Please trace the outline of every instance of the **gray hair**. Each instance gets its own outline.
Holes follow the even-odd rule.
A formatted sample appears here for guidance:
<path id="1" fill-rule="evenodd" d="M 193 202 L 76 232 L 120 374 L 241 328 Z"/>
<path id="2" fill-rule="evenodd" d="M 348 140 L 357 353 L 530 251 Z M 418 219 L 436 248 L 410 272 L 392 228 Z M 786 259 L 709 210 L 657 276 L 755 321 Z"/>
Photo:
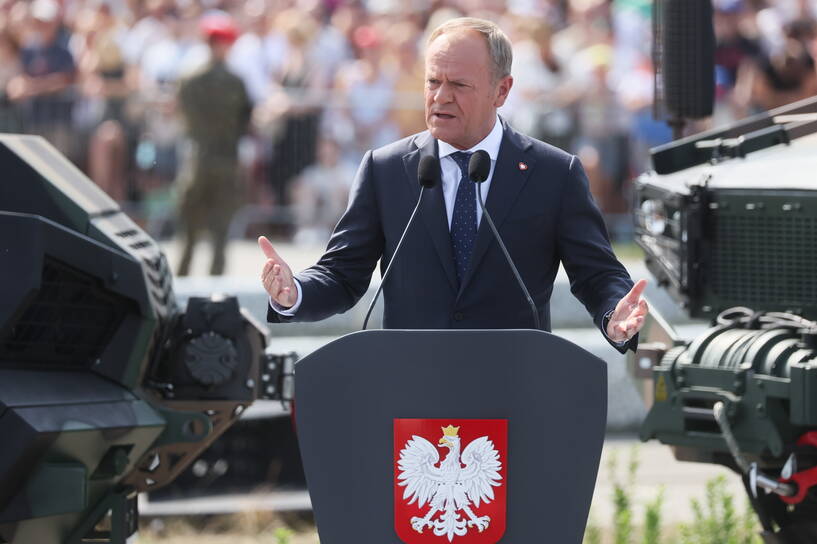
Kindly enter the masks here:
<path id="1" fill-rule="evenodd" d="M 459 30 L 473 30 L 482 34 L 486 41 L 490 57 L 493 63 L 493 77 L 495 81 L 510 75 L 512 63 L 512 45 L 506 34 L 493 22 L 487 20 L 469 17 L 461 17 L 446 21 L 435 29 L 428 38 L 427 45 L 431 44 L 439 36 Z"/>

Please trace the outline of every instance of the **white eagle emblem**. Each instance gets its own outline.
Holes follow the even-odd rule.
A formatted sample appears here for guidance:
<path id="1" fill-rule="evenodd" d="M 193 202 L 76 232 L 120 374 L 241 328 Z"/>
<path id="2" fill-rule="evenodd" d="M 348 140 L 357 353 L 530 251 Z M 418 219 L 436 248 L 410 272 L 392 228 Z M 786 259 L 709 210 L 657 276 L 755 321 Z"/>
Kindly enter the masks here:
<path id="1" fill-rule="evenodd" d="M 479 516 L 473 511 L 483 503 L 488 503 L 495 498 L 492 487 L 501 486 L 501 463 L 498 452 L 486 435 L 470 442 L 461 453 L 461 441 L 458 435 L 459 427 L 450 426 L 442 428 L 443 434 L 439 441 L 440 447 L 446 447 L 450 450 L 439 466 L 440 456 L 436 448 L 427 440 L 414 434 L 401 451 L 398 463 L 400 486 L 406 487 L 402 498 L 412 505 L 416 500 L 421 509 L 427 502 L 430 508 L 424 517 L 412 517 L 410 522 L 413 529 L 420 533 L 426 528 L 432 528 L 435 535 L 448 537 L 449 543 L 456 536 L 465 535 L 470 527 L 476 527 L 479 533 L 486 529 L 491 521 L 489 516 Z M 468 518 L 462 518 L 461 512 Z"/>

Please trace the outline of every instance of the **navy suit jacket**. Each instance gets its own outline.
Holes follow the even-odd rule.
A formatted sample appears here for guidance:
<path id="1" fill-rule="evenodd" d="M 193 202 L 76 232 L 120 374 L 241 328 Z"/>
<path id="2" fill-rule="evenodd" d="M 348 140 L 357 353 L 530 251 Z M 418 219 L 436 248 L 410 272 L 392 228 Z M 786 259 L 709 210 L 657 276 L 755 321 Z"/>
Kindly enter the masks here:
<path id="1" fill-rule="evenodd" d="M 585 173 L 576 156 L 517 132 L 503 121 L 504 131 L 486 205 L 537 307 L 543 329 L 550 331 L 549 302 L 560 261 L 568 273 L 572 293 L 584 304 L 599 329 L 604 330 L 604 316 L 634 285 L 627 272 L 614 256 L 602 217 L 590 194 Z M 458 329 L 533 328 L 531 310 L 485 220 L 481 220 L 471 261 L 461 285 L 457 280 L 445 206 L 440 183 L 423 195 L 423 201 L 384 288 L 384 327 L 398 329 Z M 427 130 L 365 154 L 352 188 L 348 208 L 340 220 L 319 263 L 296 275 L 302 287 L 302 303 L 294 317 L 284 317 L 269 308 L 269 322 L 316 321 L 350 309 L 365 293 L 379 258 L 383 274 L 419 196 L 418 165 L 422 155 L 438 155 L 436 141 Z M 638 345 L 636 336 L 623 347 L 615 346 L 621 353 Z"/>

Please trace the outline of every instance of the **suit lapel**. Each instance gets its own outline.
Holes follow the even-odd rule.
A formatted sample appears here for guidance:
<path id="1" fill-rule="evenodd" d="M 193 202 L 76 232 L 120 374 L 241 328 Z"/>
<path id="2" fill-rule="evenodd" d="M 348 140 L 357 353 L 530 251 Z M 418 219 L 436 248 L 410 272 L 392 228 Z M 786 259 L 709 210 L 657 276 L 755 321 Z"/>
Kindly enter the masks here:
<path id="1" fill-rule="evenodd" d="M 499 230 L 528 179 L 534 165 L 533 156 L 524 153 L 531 145 L 528 139 L 515 131 L 502 120 L 504 127 L 503 135 L 490 187 L 485 204 L 498 230 Z M 486 251 L 494 241 L 494 236 L 487 221 L 483 216 L 478 229 L 477 238 L 468 269 L 459 290 L 458 298 L 472 279 L 479 264 Z"/>
<path id="2" fill-rule="evenodd" d="M 433 244 L 453 290 L 457 291 L 458 285 L 446 211 L 441 178 L 438 178 L 438 183 L 431 189 L 427 189 L 420 207 L 419 211 L 432 239 Z M 416 195 L 419 190 L 418 177 L 417 179 L 420 157 L 428 155 L 438 158 L 437 140 L 432 138 L 427 131 L 419 136 L 415 142 L 419 149 L 406 154 L 403 158 L 404 167 L 406 172 L 406 178 L 412 190 L 411 194 Z"/>

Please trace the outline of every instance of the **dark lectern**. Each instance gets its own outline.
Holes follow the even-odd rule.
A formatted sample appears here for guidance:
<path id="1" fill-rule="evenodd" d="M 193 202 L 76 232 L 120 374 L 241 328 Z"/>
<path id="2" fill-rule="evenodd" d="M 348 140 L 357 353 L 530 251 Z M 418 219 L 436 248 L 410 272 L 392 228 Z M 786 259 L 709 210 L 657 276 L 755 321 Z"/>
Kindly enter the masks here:
<path id="1" fill-rule="evenodd" d="M 606 366 L 603 361 L 562 338 L 536 330 L 373 330 L 344 335 L 296 363 L 297 425 L 301 451 L 321 544 L 425 542 L 479 542 L 572 544 L 581 542 L 597 474 L 606 421 Z M 488 435 L 480 430 L 485 420 L 508 436 Z M 417 509 L 416 516 L 400 518 L 404 507 Z M 444 491 L 458 500 L 445 503 Z M 446 512 L 464 504 L 468 507 L 453 513 Z M 412 429 L 431 428 L 425 435 Z"/>

